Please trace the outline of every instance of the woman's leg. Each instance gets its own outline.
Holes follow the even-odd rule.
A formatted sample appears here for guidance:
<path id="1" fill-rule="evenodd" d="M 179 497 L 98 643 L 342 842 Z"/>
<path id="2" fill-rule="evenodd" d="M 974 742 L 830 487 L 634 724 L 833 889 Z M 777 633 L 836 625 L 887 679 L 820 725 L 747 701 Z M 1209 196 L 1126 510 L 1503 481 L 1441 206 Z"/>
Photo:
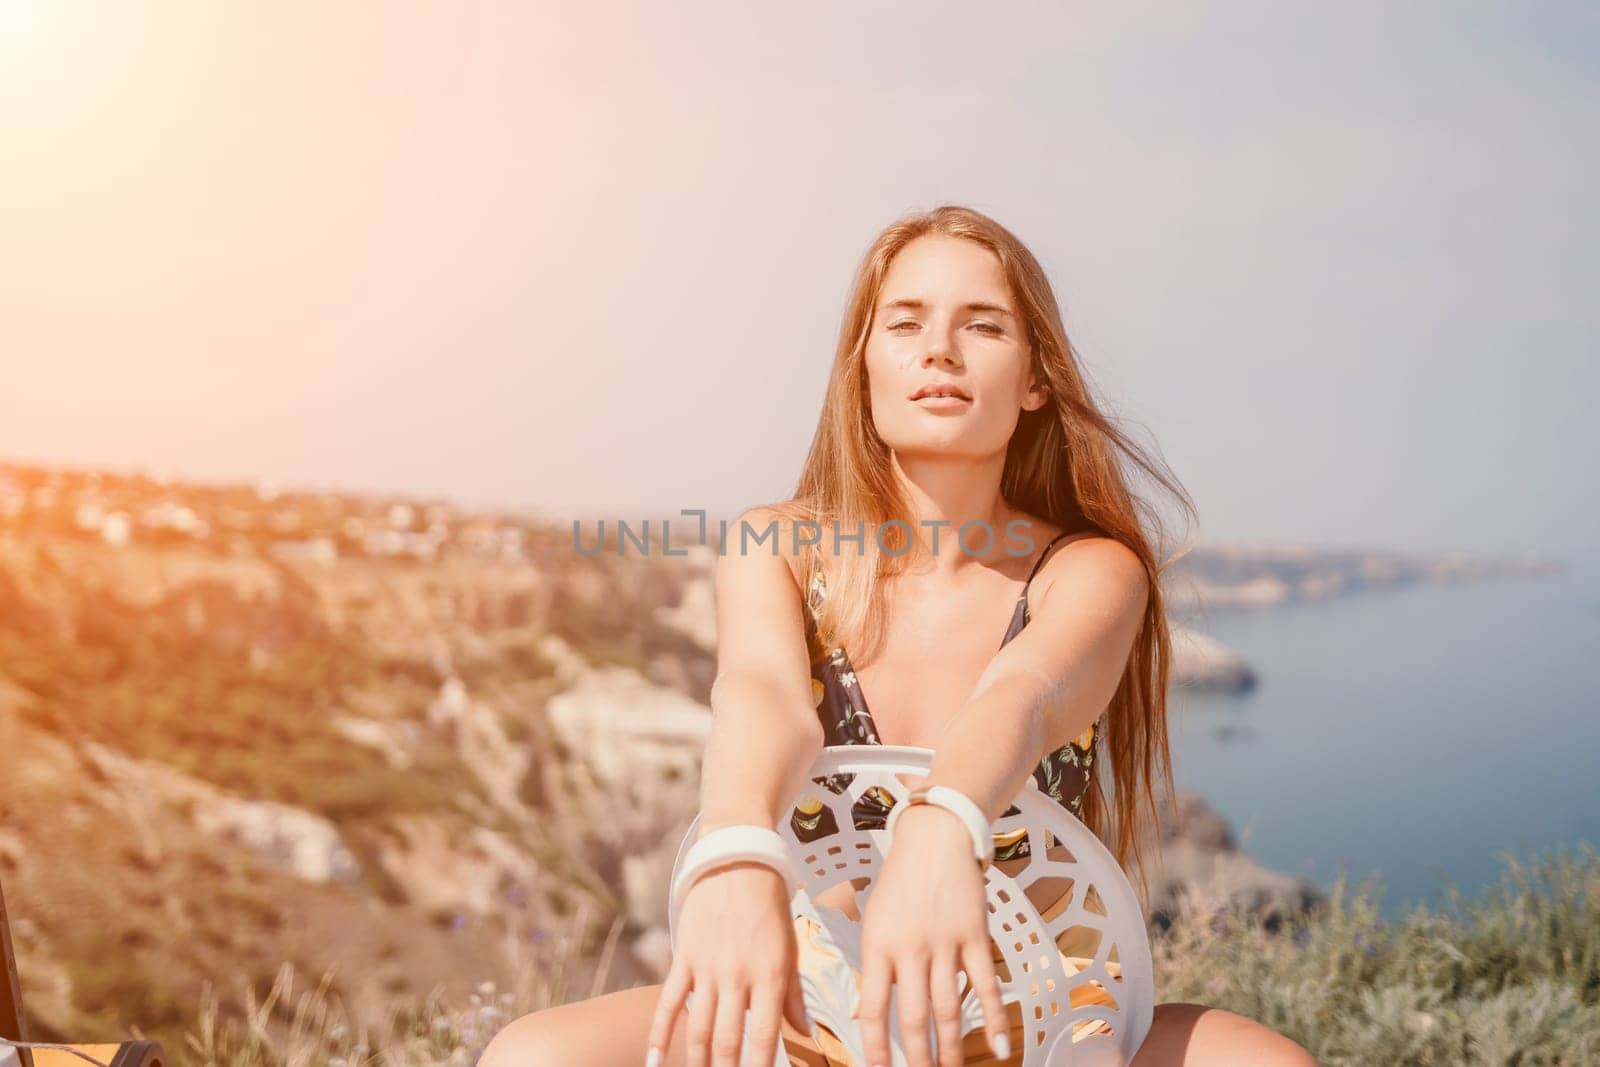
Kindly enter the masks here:
<path id="1" fill-rule="evenodd" d="M 650 1023 L 662 986 L 650 984 L 527 1014 L 507 1025 L 487 1046 L 478 1067 L 542 1067 L 550 1065 L 580 1064 L 598 1067 L 641 1067 Z M 1189 1003 L 1167 1003 L 1156 1006 L 1151 1028 L 1131 1067 L 1236 1067 L 1241 1064 L 1263 1067 L 1318 1067 L 1316 1060 L 1298 1044 L 1259 1023 L 1231 1012 Z M 684 1018 L 679 1017 L 663 1067 L 685 1067 Z"/>
<path id="2" fill-rule="evenodd" d="M 1134 1059 L 1132 1067 L 1234 1067 L 1243 1063 L 1263 1067 L 1318 1067 L 1317 1062 L 1304 1048 L 1268 1027 L 1235 1013 L 1196 1004 L 1175 1002 L 1157 1005 L 1154 1009 L 1152 1027 Z"/>
<path id="3" fill-rule="evenodd" d="M 511 1022 L 494 1037 L 478 1062 L 480 1067 L 561 1067 L 565 1065 L 593 1065 L 597 1067 L 643 1067 L 650 1025 L 662 987 L 656 984 L 623 990 L 527 1014 Z M 685 1063 L 685 1016 L 680 1013 L 663 1067 L 682 1067 Z"/>
<path id="4" fill-rule="evenodd" d="M 511 1022 L 492 1039 L 478 1062 L 479 1067 L 566 1067 L 572 1065 L 603 1067 L 642 1067 L 646 1058 L 649 1031 L 662 986 L 653 983 L 530 1013 Z M 790 1061 L 808 1067 L 830 1067 L 807 1035 L 801 1035 L 784 1019 L 783 1032 Z M 679 1013 L 662 1067 L 687 1067 L 686 1014 Z"/>

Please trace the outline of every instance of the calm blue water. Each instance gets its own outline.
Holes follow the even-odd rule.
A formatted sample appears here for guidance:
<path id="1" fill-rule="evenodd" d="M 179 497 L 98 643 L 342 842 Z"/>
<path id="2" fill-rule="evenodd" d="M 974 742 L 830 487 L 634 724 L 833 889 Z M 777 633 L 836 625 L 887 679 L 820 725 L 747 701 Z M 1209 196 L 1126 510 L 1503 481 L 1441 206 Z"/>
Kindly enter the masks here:
<path id="1" fill-rule="evenodd" d="M 1590 842 L 1600 847 L 1600 558 L 1573 563 L 1565 574 L 1536 578 L 1506 578 L 1468 586 L 1420 586 L 1271 609 L 1209 614 L 1196 625 L 1246 655 L 1263 679 L 1254 692 L 1241 696 L 1178 693 L 1172 702 L 1171 729 L 1175 780 L 1205 796 L 1233 825 L 1246 849 L 1266 865 L 1328 885 L 1341 869 L 1355 879 L 1374 872 L 1381 877 L 1385 912 L 1393 917 L 1413 902 L 1439 903 L 1445 879 L 1470 895 L 1499 878 L 1502 851 Z"/>

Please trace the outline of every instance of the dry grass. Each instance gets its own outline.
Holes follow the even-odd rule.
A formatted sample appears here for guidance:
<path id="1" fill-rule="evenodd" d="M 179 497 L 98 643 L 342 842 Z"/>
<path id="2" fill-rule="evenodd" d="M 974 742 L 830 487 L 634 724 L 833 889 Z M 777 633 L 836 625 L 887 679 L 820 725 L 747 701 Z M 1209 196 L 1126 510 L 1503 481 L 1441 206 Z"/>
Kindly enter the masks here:
<path id="1" fill-rule="evenodd" d="M 1325 1065 L 1582 1065 L 1600 1062 L 1600 855 L 1588 845 L 1520 860 L 1510 856 L 1501 882 L 1474 901 L 1456 896 L 1439 912 L 1420 906 L 1397 921 L 1382 919 L 1376 887 L 1335 885 L 1325 906 L 1273 934 L 1236 909 L 1199 898 L 1190 899 L 1171 929 L 1154 941 L 1159 1001 L 1189 1000 L 1222 1007 L 1262 1021 L 1307 1046 Z M 380 1033 L 354 1030 L 329 992 L 328 980 L 293 999 L 293 974 L 286 968 L 263 1001 L 250 1000 L 245 1020 L 225 1023 L 209 997 L 181 1058 L 204 1067 L 353 1067 L 474 1063 L 498 1029 L 527 1011 L 602 992 L 620 926 L 600 941 L 560 938 L 534 957 L 514 989 L 501 991 L 487 982 L 461 1006 L 430 997 L 419 1005 L 397 1007 Z M 589 971 L 580 988 L 572 979 Z"/>
<path id="2" fill-rule="evenodd" d="M 407 1067 L 427 1065 L 462 1067 L 476 1062 L 496 1032 L 524 1013 L 570 1000 L 574 995 L 594 996 L 604 992 L 610 964 L 624 924 L 619 918 L 598 945 L 578 932 L 588 928 L 590 916 L 581 908 L 563 934 L 538 941 L 508 990 L 486 980 L 463 1003 L 449 1004 L 435 991 L 418 1003 L 394 1002 L 378 1027 L 356 1022 L 335 991 L 333 972 L 324 973 L 315 986 L 297 989 L 295 968 L 285 963 L 264 995 L 245 987 L 243 1013 L 225 1013 L 213 989 L 203 996 L 198 1021 L 173 1059 L 193 1067 Z M 586 976 L 579 991 L 574 985 Z"/>
<path id="3" fill-rule="evenodd" d="M 1580 1065 L 1600 1062 L 1600 857 L 1591 845 L 1518 859 L 1508 855 L 1501 882 L 1473 900 L 1451 893 L 1440 911 L 1420 906 L 1394 922 L 1381 919 L 1379 892 L 1368 884 L 1335 886 L 1326 905 L 1274 936 L 1235 912 L 1198 900 L 1154 946 L 1160 1000 L 1188 1000 L 1219 1006 L 1261 1021 L 1299 1041 L 1327 1065 Z"/>

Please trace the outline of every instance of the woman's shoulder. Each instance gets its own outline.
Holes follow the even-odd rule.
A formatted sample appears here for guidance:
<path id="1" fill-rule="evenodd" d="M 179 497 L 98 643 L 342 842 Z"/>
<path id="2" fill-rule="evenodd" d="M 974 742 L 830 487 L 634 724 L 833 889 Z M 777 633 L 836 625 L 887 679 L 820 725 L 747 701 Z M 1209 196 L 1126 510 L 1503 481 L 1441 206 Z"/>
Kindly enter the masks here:
<path id="1" fill-rule="evenodd" d="M 1047 585 L 1063 569 L 1072 567 L 1064 560 L 1092 556 L 1101 564 L 1109 562 L 1114 565 L 1138 564 L 1138 556 L 1133 550 L 1086 519 L 1066 524 L 1057 523 L 1019 510 L 1013 521 L 1029 541 L 1028 566 L 1036 571 L 1036 581 Z M 1079 546 L 1071 552 L 1065 551 L 1072 546 Z"/>
<path id="2" fill-rule="evenodd" d="M 1094 571 L 1112 573 L 1133 583 L 1143 582 L 1145 569 L 1141 557 L 1134 549 L 1097 526 L 1086 521 L 1064 527 L 1038 519 L 1038 528 L 1050 531 L 1045 537 L 1034 534 L 1036 575 L 1033 583 L 1043 596 L 1048 593 L 1049 587 L 1065 574 L 1080 568 L 1089 568 Z"/>
<path id="3" fill-rule="evenodd" d="M 783 559 L 798 590 L 805 590 L 807 583 L 804 574 L 805 564 L 800 547 L 804 541 L 797 526 L 807 520 L 804 510 L 798 502 L 790 500 L 754 505 L 745 509 L 729 524 L 722 555 L 758 553 Z"/>

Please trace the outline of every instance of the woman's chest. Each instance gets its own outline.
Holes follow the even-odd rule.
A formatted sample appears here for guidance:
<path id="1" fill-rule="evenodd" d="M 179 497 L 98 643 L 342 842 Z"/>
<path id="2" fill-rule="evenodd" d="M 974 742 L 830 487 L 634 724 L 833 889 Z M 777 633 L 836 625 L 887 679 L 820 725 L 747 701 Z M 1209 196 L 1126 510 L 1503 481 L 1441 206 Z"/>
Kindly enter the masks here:
<path id="1" fill-rule="evenodd" d="M 940 736 L 972 695 L 980 679 L 993 660 L 1009 620 L 986 608 L 972 608 L 965 612 L 925 611 L 902 619 L 890 626 L 878 656 L 868 663 L 846 662 L 853 669 L 855 686 L 882 743 L 936 747 Z"/>

